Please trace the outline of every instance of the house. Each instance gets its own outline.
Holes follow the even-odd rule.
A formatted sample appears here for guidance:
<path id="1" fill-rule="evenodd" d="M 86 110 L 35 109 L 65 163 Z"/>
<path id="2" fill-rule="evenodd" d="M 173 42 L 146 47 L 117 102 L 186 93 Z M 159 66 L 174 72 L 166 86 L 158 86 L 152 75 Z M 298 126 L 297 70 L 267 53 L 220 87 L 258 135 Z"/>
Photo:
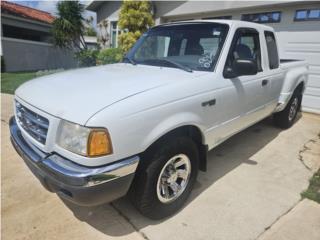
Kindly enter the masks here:
<path id="1" fill-rule="evenodd" d="M 52 41 L 52 37 L 50 31 L 55 17 L 46 12 L 35 9 L 10 2 L 1 1 L 1 49 L 5 64 L 5 70 L 9 72 L 22 71 L 30 71 L 47 69 L 68 68 L 76 67 L 77 63 L 71 51 L 60 49 L 53 46 Z"/>
<path id="2" fill-rule="evenodd" d="M 95 36 L 84 36 L 84 40 L 88 49 L 98 49 L 97 37 Z"/>
<path id="3" fill-rule="evenodd" d="M 230 19 L 250 21 L 266 24 L 272 26 L 277 33 L 278 42 L 280 47 L 280 57 L 284 58 L 299 59 L 306 59 L 310 65 L 310 75 L 308 84 L 303 101 L 303 110 L 313 112 L 320 113 L 320 2 L 304 1 L 152 1 L 152 6 L 156 24 L 169 22 L 202 19 Z M 92 1 L 86 8 L 97 13 L 97 22 L 99 23 L 104 21 L 109 23 L 106 31 L 109 41 L 107 45 L 111 47 L 118 47 L 117 39 L 121 31 L 117 24 L 121 2 L 117 1 Z"/>

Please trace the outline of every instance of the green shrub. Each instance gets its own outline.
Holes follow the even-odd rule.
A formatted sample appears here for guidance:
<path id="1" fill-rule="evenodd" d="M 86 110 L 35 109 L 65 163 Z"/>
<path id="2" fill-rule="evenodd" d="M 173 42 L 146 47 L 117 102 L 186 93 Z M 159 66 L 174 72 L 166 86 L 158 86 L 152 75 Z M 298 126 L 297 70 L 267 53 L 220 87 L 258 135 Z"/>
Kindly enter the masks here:
<path id="1" fill-rule="evenodd" d="M 123 58 L 123 53 L 121 49 L 119 48 L 110 48 L 108 49 L 104 49 L 99 52 L 97 58 L 97 64 L 100 65 L 116 63 L 121 62 Z"/>
<path id="2" fill-rule="evenodd" d="M 80 67 L 84 67 L 95 66 L 96 64 L 97 56 L 99 52 L 98 50 L 86 49 L 88 50 L 83 49 L 75 54 L 75 56 L 78 60 L 79 64 Z"/>
<path id="3" fill-rule="evenodd" d="M 129 51 L 134 44 L 144 32 L 148 30 L 148 28 L 154 25 L 153 13 L 151 1 L 147 0 L 140 1 L 130 0 L 124 0 L 121 5 L 118 24 L 120 29 L 125 29 L 128 31 L 123 31 L 120 35 L 118 39 L 120 48 L 126 53 Z"/>

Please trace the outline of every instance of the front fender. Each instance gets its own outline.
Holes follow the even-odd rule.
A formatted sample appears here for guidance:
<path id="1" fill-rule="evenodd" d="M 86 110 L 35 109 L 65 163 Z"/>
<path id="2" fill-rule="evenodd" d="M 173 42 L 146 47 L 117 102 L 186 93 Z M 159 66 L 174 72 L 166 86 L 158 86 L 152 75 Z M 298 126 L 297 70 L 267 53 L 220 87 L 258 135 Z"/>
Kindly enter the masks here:
<path id="1" fill-rule="evenodd" d="M 160 138 L 173 130 L 183 126 L 192 126 L 196 127 L 200 130 L 202 137 L 202 143 L 206 143 L 205 135 L 203 134 L 205 128 L 203 123 L 200 117 L 197 115 L 191 112 L 182 112 L 170 116 L 164 119 L 153 128 L 146 136 L 143 140 L 141 144 L 142 144 L 141 148 L 145 150 Z"/>

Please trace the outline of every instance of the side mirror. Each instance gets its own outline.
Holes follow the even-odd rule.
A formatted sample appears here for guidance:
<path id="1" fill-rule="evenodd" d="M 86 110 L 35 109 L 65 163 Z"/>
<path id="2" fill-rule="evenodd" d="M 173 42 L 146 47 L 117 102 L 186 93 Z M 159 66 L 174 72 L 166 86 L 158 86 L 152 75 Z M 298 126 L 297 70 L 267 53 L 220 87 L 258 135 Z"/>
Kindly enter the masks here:
<path id="1" fill-rule="evenodd" d="M 258 70 L 257 64 L 254 61 L 245 59 L 237 59 L 233 61 L 232 67 L 227 67 L 224 72 L 224 77 L 227 78 L 234 78 L 240 76 L 249 75 L 253 75 L 257 74 Z"/>

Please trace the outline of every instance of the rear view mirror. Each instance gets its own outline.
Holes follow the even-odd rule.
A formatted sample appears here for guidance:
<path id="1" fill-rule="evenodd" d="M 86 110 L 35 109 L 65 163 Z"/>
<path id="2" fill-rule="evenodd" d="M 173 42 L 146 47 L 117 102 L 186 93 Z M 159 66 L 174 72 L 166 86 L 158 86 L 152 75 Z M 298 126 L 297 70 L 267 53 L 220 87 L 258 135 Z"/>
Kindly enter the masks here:
<path id="1" fill-rule="evenodd" d="M 227 78 L 234 78 L 240 76 L 250 75 L 254 75 L 257 74 L 258 70 L 257 64 L 254 61 L 246 59 L 236 59 L 235 61 L 234 59 L 232 66 L 230 67 L 226 67 L 226 68 L 224 72 L 224 77 Z"/>

